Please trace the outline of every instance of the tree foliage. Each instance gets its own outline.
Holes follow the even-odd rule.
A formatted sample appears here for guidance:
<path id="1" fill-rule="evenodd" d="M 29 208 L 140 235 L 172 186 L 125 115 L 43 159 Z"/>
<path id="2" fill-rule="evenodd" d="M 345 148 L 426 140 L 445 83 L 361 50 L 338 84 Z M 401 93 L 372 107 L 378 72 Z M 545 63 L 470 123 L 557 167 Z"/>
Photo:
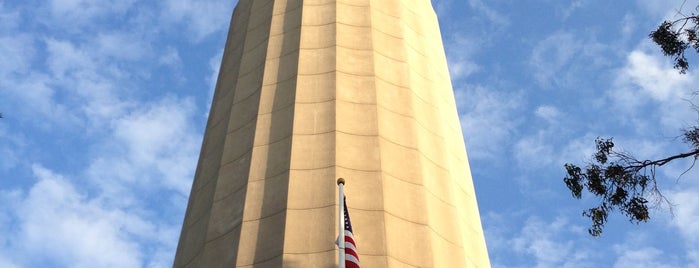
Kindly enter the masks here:
<path id="1" fill-rule="evenodd" d="M 588 164 L 584 169 L 569 163 L 565 164 L 567 174 L 564 178 L 564 182 L 575 198 L 580 199 L 584 189 L 600 199 L 598 206 L 583 211 L 582 215 L 591 219 L 592 225 L 587 231 L 593 236 L 601 235 L 609 214 L 617 210 L 634 223 L 646 222 L 650 218 L 649 205 L 657 205 L 664 202 L 669 203 L 659 190 L 656 181 L 656 169 L 678 159 L 693 157 L 695 161 L 699 155 L 699 128 L 694 127 L 684 132 L 684 141 L 692 147 L 691 151 L 656 160 L 640 160 L 625 152 L 614 150 L 615 145 L 612 139 L 603 139 L 599 138 L 595 140 L 597 151 L 594 155 L 594 162 Z"/>
<path id="2" fill-rule="evenodd" d="M 657 29 L 648 36 L 661 48 L 664 55 L 673 58 L 674 62 L 674 67 L 680 71 L 684 75 L 689 67 L 689 63 L 684 52 L 689 48 L 693 48 L 695 52 L 699 53 L 699 16 L 692 14 L 673 21 L 665 21 L 659 25 Z"/>
<path id="3" fill-rule="evenodd" d="M 595 141 L 597 150 L 593 157 L 593 161 L 582 168 L 573 164 L 565 163 L 566 175 L 563 180 L 575 199 L 581 199 L 583 192 L 589 192 L 599 199 L 598 205 L 583 211 L 582 215 L 591 220 L 591 226 L 587 231 L 593 236 L 600 236 L 611 212 L 617 211 L 624 215 L 633 223 L 647 222 L 650 218 L 649 209 L 662 203 L 670 204 L 657 187 L 656 176 L 656 169 L 678 159 L 691 158 L 695 161 L 699 158 L 699 125 L 683 130 L 683 140 L 689 147 L 688 152 L 672 155 L 658 160 L 640 160 L 628 153 L 614 149 L 615 144 L 611 138 L 603 139 L 598 137 Z M 664 55 L 673 58 L 674 66 L 681 74 L 685 74 L 690 66 L 685 53 L 690 47 L 699 54 L 699 16 L 693 14 L 680 17 L 682 18 L 672 21 L 664 21 L 649 36 L 660 48 Z M 695 110 L 699 110 L 695 105 Z"/>

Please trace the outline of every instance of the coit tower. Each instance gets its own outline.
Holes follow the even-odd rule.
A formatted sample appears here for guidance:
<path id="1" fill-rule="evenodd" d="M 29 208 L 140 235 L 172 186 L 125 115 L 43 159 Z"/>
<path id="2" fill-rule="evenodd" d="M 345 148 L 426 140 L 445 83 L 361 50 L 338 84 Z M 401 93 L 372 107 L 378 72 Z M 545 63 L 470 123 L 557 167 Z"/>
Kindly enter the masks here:
<path id="1" fill-rule="evenodd" d="M 336 179 L 342 177 L 347 181 L 344 187 L 362 267 L 490 267 L 471 175 L 436 15 L 430 0 L 239 0 L 234 12 L 174 263 L 174 267 L 337 267 L 338 203 Z"/>

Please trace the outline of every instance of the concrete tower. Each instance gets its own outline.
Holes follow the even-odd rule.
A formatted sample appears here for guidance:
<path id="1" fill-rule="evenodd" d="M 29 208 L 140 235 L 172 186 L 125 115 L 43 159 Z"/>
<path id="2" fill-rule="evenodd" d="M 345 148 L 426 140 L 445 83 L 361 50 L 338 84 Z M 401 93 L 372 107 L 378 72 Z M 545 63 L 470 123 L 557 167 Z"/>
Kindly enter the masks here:
<path id="1" fill-rule="evenodd" d="M 364 267 L 489 267 L 489 261 L 436 15 L 429 0 L 240 0 L 234 12 L 204 139 L 175 259 L 174 267 L 336 267 L 337 254 L 336 244 L 338 207 L 336 179 L 341 176 L 347 180 L 345 188 L 361 262 Z"/>

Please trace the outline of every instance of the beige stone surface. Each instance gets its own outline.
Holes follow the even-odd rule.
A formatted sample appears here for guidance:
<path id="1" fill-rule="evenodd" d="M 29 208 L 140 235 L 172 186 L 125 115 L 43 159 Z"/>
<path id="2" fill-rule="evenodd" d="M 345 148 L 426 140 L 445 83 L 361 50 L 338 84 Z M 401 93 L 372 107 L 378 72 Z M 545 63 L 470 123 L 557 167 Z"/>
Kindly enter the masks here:
<path id="1" fill-rule="evenodd" d="M 471 176 L 436 16 L 429 0 L 240 0 L 233 15 L 197 169 L 174 263 L 174 267 L 337 267 L 337 177 L 344 177 L 348 181 L 345 188 L 361 262 L 364 267 L 490 267 Z"/>

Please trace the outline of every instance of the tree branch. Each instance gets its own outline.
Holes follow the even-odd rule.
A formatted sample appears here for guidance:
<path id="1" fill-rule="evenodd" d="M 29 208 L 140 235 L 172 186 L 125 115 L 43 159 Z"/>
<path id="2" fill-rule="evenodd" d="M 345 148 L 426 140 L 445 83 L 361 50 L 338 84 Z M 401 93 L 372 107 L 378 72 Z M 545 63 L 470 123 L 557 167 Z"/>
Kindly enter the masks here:
<path id="1" fill-rule="evenodd" d="M 674 160 L 688 157 L 692 156 L 696 157 L 699 156 L 699 149 L 695 149 L 694 151 L 689 152 L 675 155 L 662 159 L 651 161 L 650 160 L 640 161 L 634 159 L 633 163 L 641 163 L 637 165 L 629 165 L 628 168 L 636 168 L 640 169 L 651 166 L 662 166 Z M 630 158 L 629 156 L 623 155 L 623 158 Z M 617 156 L 622 156 L 621 154 Z"/>

